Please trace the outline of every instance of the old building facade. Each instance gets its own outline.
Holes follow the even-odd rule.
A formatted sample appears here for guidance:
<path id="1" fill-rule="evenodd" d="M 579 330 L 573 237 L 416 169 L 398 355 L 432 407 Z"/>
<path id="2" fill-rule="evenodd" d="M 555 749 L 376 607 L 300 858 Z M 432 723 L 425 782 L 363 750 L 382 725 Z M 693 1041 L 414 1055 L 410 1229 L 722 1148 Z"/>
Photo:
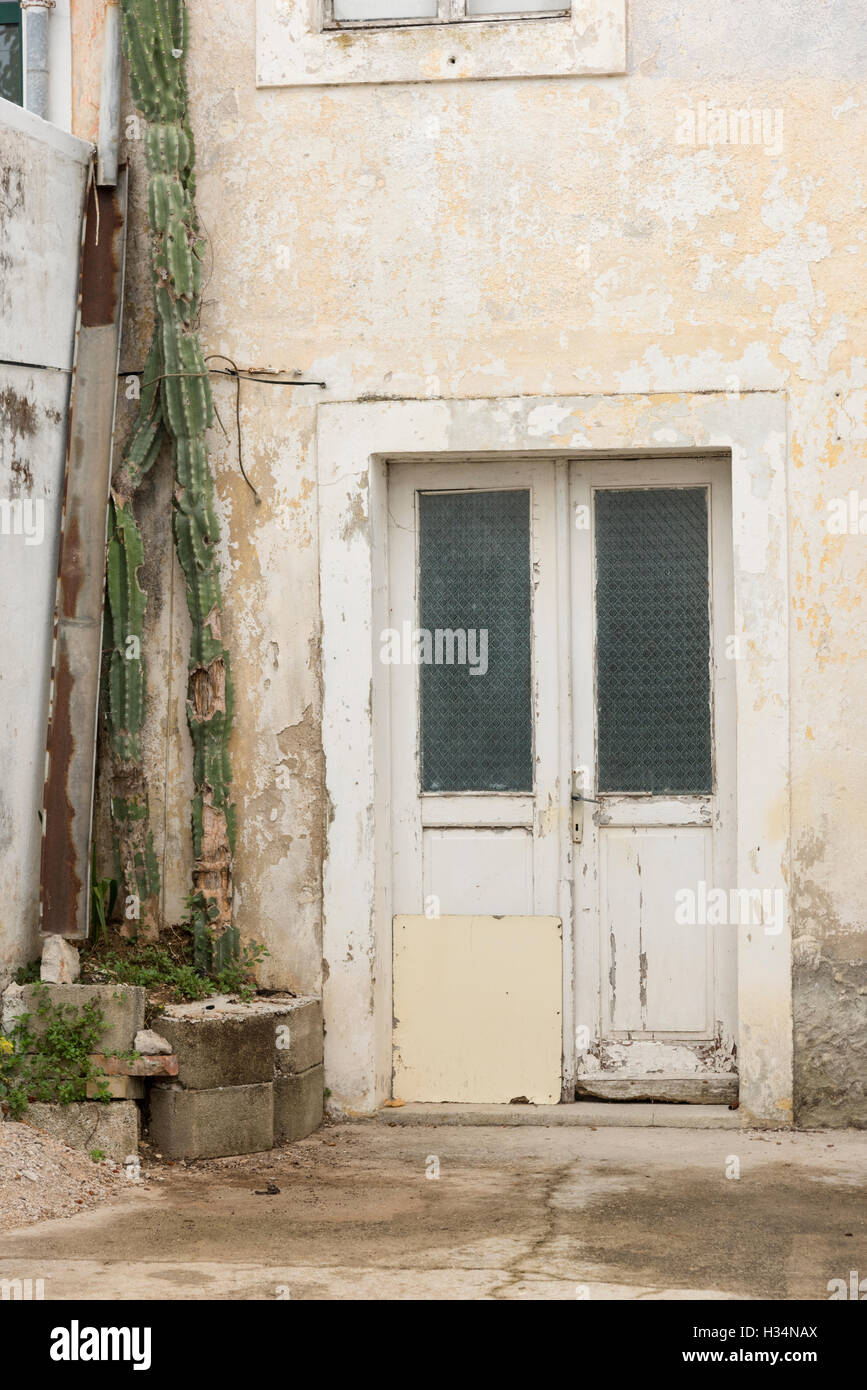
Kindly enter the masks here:
<path id="1" fill-rule="evenodd" d="M 207 351 L 264 380 L 215 378 L 217 463 L 227 634 L 235 678 L 236 912 L 242 935 L 267 944 L 262 982 L 324 997 L 326 1079 L 335 1105 L 368 1113 L 393 1093 L 406 1100 L 551 1101 L 686 1079 L 727 1100 L 736 1074 L 746 1121 L 807 1126 L 865 1124 L 865 827 L 867 614 L 864 82 L 867 28 L 859 1 L 575 0 L 571 11 L 338 0 L 245 0 L 233 6 L 191 1 L 188 65 L 199 207 L 208 245 L 201 327 Z M 147 541 L 148 770 L 166 921 L 179 921 L 189 882 L 186 608 L 166 519 L 172 479 L 163 467 L 147 481 L 139 503 Z M 122 123 L 131 194 L 117 442 L 130 427 L 151 326 L 141 123 L 126 93 Z M 72 0 L 66 97 L 74 135 L 97 139 L 102 3 Z M 107 844 L 104 769 L 97 832 Z"/>

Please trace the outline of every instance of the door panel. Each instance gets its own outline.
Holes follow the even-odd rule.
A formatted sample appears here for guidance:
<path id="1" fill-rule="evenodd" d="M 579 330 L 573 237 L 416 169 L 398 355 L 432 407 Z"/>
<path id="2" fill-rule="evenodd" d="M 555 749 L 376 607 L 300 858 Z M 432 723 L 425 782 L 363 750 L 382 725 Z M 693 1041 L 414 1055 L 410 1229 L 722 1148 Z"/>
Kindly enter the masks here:
<path id="1" fill-rule="evenodd" d="M 576 1029 L 586 1048 L 576 1064 L 582 1091 L 592 1093 L 592 1079 L 690 1074 L 732 1067 L 737 1009 L 735 939 L 730 928 L 696 920 L 685 926 L 676 912 L 680 894 L 701 892 L 700 884 L 728 886 L 734 875 L 735 684 L 725 642 L 733 627 L 731 572 L 730 487 L 727 460 L 695 460 L 572 463 L 572 500 L 576 522 L 572 548 L 573 743 L 577 791 L 592 799 L 577 805 L 585 832 L 575 848 L 576 966 Z"/>
<path id="2" fill-rule="evenodd" d="M 535 916 L 445 916 L 437 920 L 407 916 L 394 918 L 394 1095 L 409 1100 L 505 1104 L 521 1095 L 534 1104 L 556 1104 L 561 1094 L 561 1017 L 559 1003 L 562 938 L 560 918 Z"/>
<path id="3" fill-rule="evenodd" d="M 674 912 L 675 894 L 683 882 L 706 881 L 710 871 L 712 833 L 709 828 L 672 828 L 664 827 L 620 828 L 602 827 L 600 834 L 600 879 L 603 886 L 601 932 L 606 947 L 605 972 L 608 980 L 607 1027 L 612 1034 L 633 1032 L 708 1035 L 713 1001 L 707 985 L 712 977 L 711 945 L 706 927 L 677 925 Z"/>
<path id="4" fill-rule="evenodd" d="M 562 803 L 561 742 L 556 713 L 568 656 L 556 639 L 559 612 L 554 464 L 546 461 L 496 463 L 396 464 L 389 469 L 389 598 L 393 649 L 390 660 L 394 927 L 394 1091 L 405 1100 L 503 1102 L 522 1094 L 538 1102 L 560 1099 L 562 1070 L 563 974 L 562 920 L 558 911 L 565 872 L 564 842 L 554 809 Z"/>
<path id="5" fill-rule="evenodd" d="M 441 915 L 460 913 L 507 915 L 511 913 L 532 914 L 534 876 L 532 831 L 518 828 L 476 829 L 426 828 L 423 833 L 423 849 L 426 904 L 435 903 Z"/>

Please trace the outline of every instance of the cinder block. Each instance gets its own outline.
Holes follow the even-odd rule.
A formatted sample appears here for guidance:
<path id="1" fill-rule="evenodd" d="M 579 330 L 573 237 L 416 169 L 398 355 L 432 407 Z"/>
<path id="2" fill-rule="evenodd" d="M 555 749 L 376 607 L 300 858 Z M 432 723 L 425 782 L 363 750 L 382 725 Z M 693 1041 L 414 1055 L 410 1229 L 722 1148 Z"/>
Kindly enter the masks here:
<path id="1" fill-rule="evenodd" d="M 291 1075 L 305 1072 L 323 1062 L 323 1027 L 321 1001 L 314 997 L 301 997 L 281 1007 L 281 1011 L 273 1015 L 276 1054 L 275 1061 L 275 1075 Z"/>
<path id="2" fill-rule="evenodd" d="M 43 986 L 48 992 L 54 1006 L 71 1006 L 79 1010 L 89 1003 L 96 1002 L 103 1012 L 106 1029 L 99 1041 L 100 1052 L 122 1052 L 132 1050 L 135 1035 L 143 1025 L 147 992 L 138 986 L 79 984 L 61 985 L 47 984 Z M 45 1032 L 46 1020 L 37 1013 L 39 1002 L 34 985 L 25 985 L 14 997 L 8 990 L 4 996 L 4 1031 L 8 1031 L 11 1021 L 22 1013 L 30 1014 L 29 1030 L 37 1039 Z"/>
<path id="3" fill-rule="evenodd" d="M 86 1101 L 63 1105 L 52 1103 L 35 1102 L 29 1105 L 25 1118 L 28 1123 L 70 1147 L 88 1152 L 98 1149 L 115 1162 L 122 1163 L 127 1156 L 138 1151 L 141 1112 L 133 1100 L 120 1100 L 113 1103 Z"/>
<path id="4" fill-rule="evenodd" d="M 184 1089 L 177 1085 L 153 1084 L 149 1097 L 149 1138 L 160 1153 L 170 1158 L 211 1158 L 270 1150 L 273 1145 L 273 1086 L 271 1082 L 200 1090 Z"/>
<path id="5" fill-rule="evenodd" d="M 129 1100 L 134 1101 L 143 1099 L 145 1094 L 145 1084 L 143 1079 L 135 1076 L 117 1075 L 107 1075 L 86 1081 L 86 1097 L 97 1099 L 106 1094 L 113 1100 Z"/>
<path id="6" fill-rule="evenodd" d="M 274 1073 L 274 1026 L 269 1016 L 255 1013 L 241 1014 L 214 1011 L 211 1016 L 200 1006 L 175 1006 L 159 1018 L 159 1030 L 171 1044 L 178 1059 L 178 1084 L 185 1089 L 202 1090 L 223 1087 L 247 1086 L 272 1080 Z"/>
<path id="7" fill-rule="evenodd" d="M 324 1067 L 320 1064 L 300 1074 L 276 1077 L 274 1083 L 274 1143 L 280 1143 L 302 1139 L 319 1127 L 323 1121 L 324 1098 Z"/>

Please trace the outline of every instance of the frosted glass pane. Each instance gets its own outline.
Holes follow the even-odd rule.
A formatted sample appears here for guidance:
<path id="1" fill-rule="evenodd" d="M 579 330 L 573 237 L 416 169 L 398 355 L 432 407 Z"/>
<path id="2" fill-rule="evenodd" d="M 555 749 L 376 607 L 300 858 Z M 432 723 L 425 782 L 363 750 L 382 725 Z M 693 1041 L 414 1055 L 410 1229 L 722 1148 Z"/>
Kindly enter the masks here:
<path id="1" fill-rule="evenodd" d="M 599 790 L 608 791 L 687 794 L 712 791 L 710 690 L 708 516 L 706 491 L 697 487 L 598 491 L 595 503 L 596 547 L 597 679 Z"/>
<path id="2" fill-rule="evenodd" d="M 430 646 L 420 648 L 421 736 L 421 784 L 424 791 L 532 791 L 530 495 L 527 489 L 443 494 L 420 494 L 420 629 Z"/>
<path id="3" fill-rule="evenodd" d="M 467 0 L 467 14 L 474 15 L 524 13 L 533 13 L 541 11 L 562 10 L 568 10 L 570 7 L 554 0 Z"/>
<path id="4" fill-rule="evenodd" d="M 359 21 L 381 19 L 433 18 L 437 17 L 437 0 L 334 0 L 334 17 L 336 21 L 353 20 Z"/>

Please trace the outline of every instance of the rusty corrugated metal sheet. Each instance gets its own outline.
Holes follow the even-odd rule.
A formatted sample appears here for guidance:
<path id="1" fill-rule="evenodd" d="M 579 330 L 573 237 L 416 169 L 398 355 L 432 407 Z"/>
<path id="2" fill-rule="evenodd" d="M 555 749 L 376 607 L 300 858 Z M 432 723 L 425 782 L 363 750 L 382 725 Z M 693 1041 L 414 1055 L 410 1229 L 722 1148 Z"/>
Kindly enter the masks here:
<path id="1" fill-rule="evenodd" d="M 66 469 L 56 599 L 52 688 L 46 756 L 40 895 L 42 931 L 85 938 L 89 919 L 90 850 L 102 635 L 107 504 L 109 495 L 122 307 L 126 229 L 127 173 L 122 169 L 116 188 L 89 186 L 83 247 L 75 363 L 68 423 Z"/>

